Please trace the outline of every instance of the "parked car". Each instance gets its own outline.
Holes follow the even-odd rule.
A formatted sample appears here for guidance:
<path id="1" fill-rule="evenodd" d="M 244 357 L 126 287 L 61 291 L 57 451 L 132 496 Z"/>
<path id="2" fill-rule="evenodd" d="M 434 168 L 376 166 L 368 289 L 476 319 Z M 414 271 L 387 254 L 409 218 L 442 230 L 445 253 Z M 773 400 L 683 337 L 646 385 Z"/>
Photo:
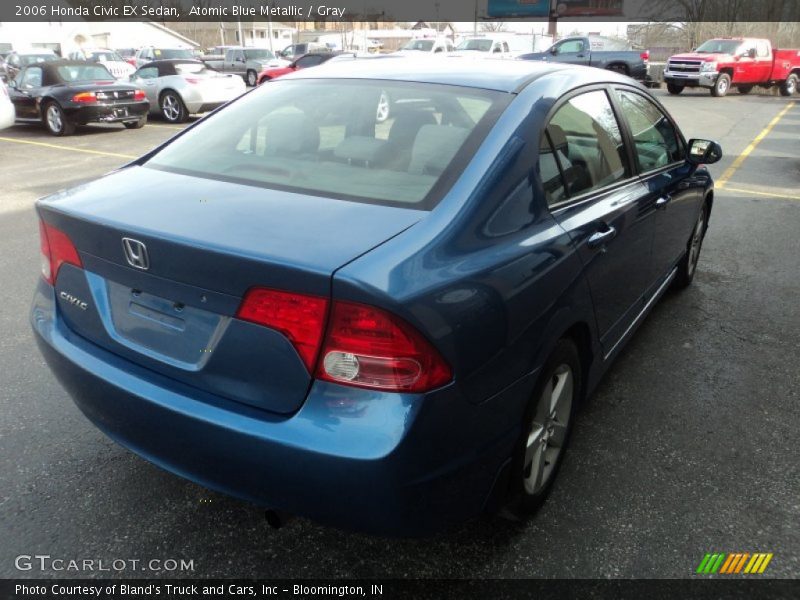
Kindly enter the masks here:
<path id="1" fill-rule="evenodd" d="M 447 38 L 426 38 L 422 39 L 414 39 L 410 40 L 399 50 L 394 54 L 407 55 L 416 55 L 420 53 L 429 53 L 433 54 L 440 53 L 449 53 L 455 51 L 455 47 L 451 40 Z"/>
<path id="2" fill-rule="evenodd" d="M 286 47 L 277 53 L 279 58 L 283 58 L 288 60 L 292 60 L 300 56 L 310 53 L 318 53 L 332 50 L 325 44 L 313 42 L 292 44 Z"/>
<path id="3" fill-rule="evenodd" d="M 112 74 L 103 65 L 79 61 L 58 60 L 30 64 L 24 68 L 10 84 L 10 96 L 16 110 L 16 121 L 22 123 L 42 123 L 51 134 L 59 136 L 73 134 L 76 126 L 91 123 L 121 123 L 127 128 L 139 129 L 146 124 L 149 105 L 143 91 L 129 84 L 116 82 Z"/>
<path id="4" fill-rule="evenodd" d="M 15 120 L 15 109 L 13 104 L 10 99 L 9 92 L 6 84 L 0 81 L 0 130 L 6 129 L 14 124 Z"/>
<path id="5" fill-rule="evenodd" d="M 685 141 L 673 119 L 649 92 L 625 76 L 596 69 L 515 61 L 432 61 L 430 65 L 399 58 L 329 63 L 324 68 L 299 70 L 244 95 L 141 158 L 96 181 L 38 201 L 43 266 L 29 318 L 44 357 L 85 415 L 114 440 L 171 472 L 258 504 L 343 527 L 400 535 L 421 534 L 510 502 L 515 511 L 534 511 L 544 500 L 564 455 L 576 410 L 667 287 L 692 283 L 715 194 L 707 167 L 721 156 L 719 145 L 709 140 Z M 372 118 L 382 89 L 398 100 L 392 121 L 377 129 Z"/>
<path id="6" fill-rule="evenodd" d="M 478 36 L 476 37 L 466 37 L 455 47 L 455 54 L 463 56 L 501 58 L 514 58 L 507 38 L 488 36 Z"/>
<path id="7" fill-rule="evenodd" d="M 565 38 L 557 42 L 544 52 L 522 54 L 518 58 L 524 60 L 534 60 L 582 65 L 611 70 L 644 81 L 648 75 L 649 52 L 645 50 L 633 50 L 629 44 L 618 40 L 595 36 Z"/>
<path id="8" fill-rule="evenodd" d="M 171 123 L 180 123 L 186 121 L 190 114 L 199 114 L 213 110 L 245 92 L 246 88 L 242 79 L 238 76 L 222 74 L 209 68 L 201 61 L 180 59 L 157 61 L 146 64 L 135 72 L 130 78 L 131 83 L 144 90 L 150 105 L 150 112 L 159 114 Z"/>
<path id="9" fill-rule="evenodd" d="M 258 75 L 258 84 L 260 85 L 265 82 L 295 71 L 306 68 L 318 66 L 326 62 L 339 55 L 338 53 L 326 52 L 321 53 L 310 53 L 298 58 L 286 66 L 282 67 L 264 69 Z"/>
<path id="10" fill-rule="evenodd" d="M 800 49 L 774 49 L 769 40 L 752 38 L 720 38 L 706 41 L 694 51 L 673 56 L 668 59 L 664 77 L 669 93 L 678 95 L 687 87 L 707 87 L 714 97 L 724 97 L 733 86 L 742 94 L 748 94 L 756 85 L 763 88 L 778 87 L 782 95 L 789 96 L 797 92 L 800 78 Z"/>
<path id="11" fill-rule="evenodd" d="M 134 59 L 134 65 L 137 69 L 145 64 L 158 60 L 185 59 L 191 60 L 195 58 L 193 49 L 180 47 L 174 48 L 147 46 L 137 50 Z"/>
<path id="12" fill-rule="evenodd" d="M 122 79 L 127 80 L 136 69 L 114 50 L 102 49 L 82 49 L 71 54 L 69 57 L 74 60 L 84 60 L 101 64 L 107 68 L 116 79 Z"/>
<path id="13" fill-rule="evenodd" d="M 36 51 L 34 52 L 13 52 L 9 53 L 5 60 L 5 69 L 7 81 L 13 80 L 24 67 L 30 64 L 59 60 L 59 57 L 51 51 Z"/>
<path id="14" fill-rule="evenodd" d="M 276 57 L 269 49 L 235 47 L 226 49 L 223 61 L 211 60 L 204 60 L 205 64 L 218 71 L 241 76 L 247 84 L 252 87 L 258 84 L 258 74 L 268 68 L 277 68 L 290 65 L 289 61 Z"/>

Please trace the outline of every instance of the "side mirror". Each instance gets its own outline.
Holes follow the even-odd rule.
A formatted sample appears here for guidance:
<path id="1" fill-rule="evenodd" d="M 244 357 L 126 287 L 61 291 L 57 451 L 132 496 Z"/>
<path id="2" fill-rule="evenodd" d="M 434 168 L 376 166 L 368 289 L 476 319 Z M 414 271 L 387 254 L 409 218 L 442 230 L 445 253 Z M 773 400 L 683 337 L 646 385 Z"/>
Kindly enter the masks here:
<path id="1" fill-rule="evenodd" d="M 747 54 L 749 58 L 756 58 L 756 50 L 753 48 L 751 48 L 748 52 Z"/>
<path id="2" fill-rule="evenodd" d="M 699 139 L 690 139 L 689 144 L 688 161 L 693 164 L 712 164 L 717 162 L 722 158 L 723 154 L 721 146 L 715 141 Z"/>
<path id="3" fill-rule="evenodd" d="M 558 47 L 554 46 L 549 49 L 549 53 L 553 55 L 557 55 L 558 51 Z"/>

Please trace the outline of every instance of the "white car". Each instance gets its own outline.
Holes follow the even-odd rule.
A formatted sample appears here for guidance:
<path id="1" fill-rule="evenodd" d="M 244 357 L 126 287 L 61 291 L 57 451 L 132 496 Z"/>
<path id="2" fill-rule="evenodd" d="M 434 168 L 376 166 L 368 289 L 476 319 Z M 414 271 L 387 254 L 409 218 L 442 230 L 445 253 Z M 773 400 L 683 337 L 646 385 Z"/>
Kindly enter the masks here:
<path id="1" fill-rule="evenodd" d="M 10 127 L 15 123 L 15 109 L 10 99 L 7 87 L 1 80 L 0 83 L 0 130 Z"/>
<path id="2" fill-rule="evenodd" d="M 84 60 L 101 64 L 107 68 L 117 80 L 127 80 L 136 69 L 124 59 L 115 51 L 107 49 L 85 49 L 70 54 L 70 58 L 77 60 Z"/>
<path id="3" fill-rule="evenodd" d="M 455 48 L 455 54 L 461 56 L 487 58 L 513 58 L 512 53 L 507 39 L 488 36 L 479 36 L 477 37 L 468 37 L 462 40 Z"/>
<path id="4" fill-rule="evenodd" d="M 178 123 L 186 121 L 190 114 L 197 114 L 211 111 L 244 93 L 246 89 L 244 81 L 240 76 L 220 73 L 209 68 L 202 61 L 183 59 L 156 61 L 143 65 L 130 78 L 131 83 L 144 90 L 150 105 L 150 112 L 159 114 L 169 122 Z"/>
<path id="5" fill-rule="evenodd" d="M 413 56 L 423 54 L 450 53 L 454 51 L 455 47 L 451 40 L 447 38 L 420 38 L 413 39 L 408 42 L 399 50 L 394 54 Z"/>

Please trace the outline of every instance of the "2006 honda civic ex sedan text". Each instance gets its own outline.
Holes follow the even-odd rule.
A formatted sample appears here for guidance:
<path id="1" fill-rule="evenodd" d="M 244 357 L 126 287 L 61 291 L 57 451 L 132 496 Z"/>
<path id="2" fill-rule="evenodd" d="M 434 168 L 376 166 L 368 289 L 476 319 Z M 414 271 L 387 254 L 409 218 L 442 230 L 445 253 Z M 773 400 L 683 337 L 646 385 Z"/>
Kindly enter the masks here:
<path id="1" fill-rule="evenodd" d="M 713 183 L 704 164 L 720 159 L 719 144 L 706 140 L 685 141 L 674 121 L 643 87 L 618 74 L 584 67 L 454 58 L 425 64 L 402 58 L 377 58 L 331 64 L 281 78 L 237 99 L 141 158 L 104 178 L 40 200 L 42 274 L 32 307 L 31 322 L 47 362 L 85 415 L 110 437 L 163 468 L 214 489 L 278 510 L 346 528 L 396 535 L 418 535 L 504 505 L 518 513 L 531 512 L 545 499 L 562 459 L 576 409 L 651 307 L 668 286 L 691 283 L 713 202 Z M 376 107 L 389 98 L 390 118 L 376 122 Z"/>

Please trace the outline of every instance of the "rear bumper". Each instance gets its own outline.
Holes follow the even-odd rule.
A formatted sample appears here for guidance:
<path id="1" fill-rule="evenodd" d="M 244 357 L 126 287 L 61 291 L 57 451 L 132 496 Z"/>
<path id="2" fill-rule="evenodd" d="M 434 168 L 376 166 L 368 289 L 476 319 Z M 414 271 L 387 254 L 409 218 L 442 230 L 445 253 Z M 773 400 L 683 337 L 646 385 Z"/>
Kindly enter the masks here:
<path id="1" fill-rule="evenodd" d="M 69 330 L 59 315 L 51 287 L 41 281 L 34 298 L 31 320 L 37 342 L 48 364 L 84 414 L 110 438 L 166 470 L 213 489 L 262 505 L 340 527 L 382 534 L 406 536 L 423 535 L 477 515 L 482 511 L 518 435 L 516 407 L 526 398 L 532 384 L 527 377 L 492 401 L 476 407 L 462 399 L 454 384 L 426 396 L 383 393 L 315 382 L 303 407 L 291 417 L 283 417 L 210 395 L 138 366 L 94 345 Z"/>
<path id="2" fill-rule="evenodd" d="M 74 108 L 65 107 L 64 110 L 68 118 L 73 122 L 81 125 L 91 123 L 113 123 L 137 121 L 148 113 L 149 109 L 149 102 L 144 101 L 134 103 L 111 105 L 105 105 L 99 104 Z"/>

